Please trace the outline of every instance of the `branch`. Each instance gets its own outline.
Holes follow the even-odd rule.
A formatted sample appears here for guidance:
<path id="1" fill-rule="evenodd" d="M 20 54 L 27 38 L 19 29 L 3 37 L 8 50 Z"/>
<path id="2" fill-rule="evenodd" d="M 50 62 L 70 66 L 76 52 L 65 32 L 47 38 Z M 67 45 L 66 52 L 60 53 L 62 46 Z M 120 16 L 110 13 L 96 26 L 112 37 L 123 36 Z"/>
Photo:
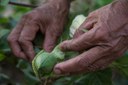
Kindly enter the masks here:
<path id="1" fill-rule="evenodd" d="M 10 1 L 9 2 L 8 4 L 13 5 L 22 6 L 26 7 L 35 8 L 38 7 L 33 5 L 20 3 Z"/>

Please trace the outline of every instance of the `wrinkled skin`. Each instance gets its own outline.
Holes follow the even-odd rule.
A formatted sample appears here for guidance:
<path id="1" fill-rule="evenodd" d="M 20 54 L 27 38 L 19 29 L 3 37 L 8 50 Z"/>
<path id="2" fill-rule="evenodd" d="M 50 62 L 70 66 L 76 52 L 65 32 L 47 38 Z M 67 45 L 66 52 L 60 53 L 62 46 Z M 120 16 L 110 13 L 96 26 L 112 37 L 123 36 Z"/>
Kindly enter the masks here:
<path id="1" fill-rule="evenodd" d="M 62 44 L 61 42 L 61 46 L 60 46 L 63 51 L 77 51 L 82 52 L 82 53 L 74 58 L 71 59 L 57 64 L 54 68 L 55 73 L 58 74 L 70 74 L 86 72 L 94 71 L 104 69 L 115 60 L 120 57 L 125 53 L 128 48 L 128 10 L 127 12 L 128 6 L 128 0 L 126 3 L 125 0 L 120 0 L 115 2 L 97 10 L 89 14 L 88 18 L 85 21 L 76 32 L 73 39 L 65 41 Z M 84 33 L 81 29 L 85 29 L 89 30 L 88 32 Z"/>
<path id="2" fill-rule="evenodd" d="M 34 57 L 35 53 L 34 53 L 32 41 L 34 40 L 36 35 L 38 31 L 40 31 L 45 35 L 44 38 L 44 42 L 42 42 L 42 47 L 45 51 L 49 52 L 53 51 L 52 50 L 56 44 L 58 37 L 62 34 L 65 22 L 66 22 L 68 13 L 69 11 L 68 1 L 56 0 L 57 1 L 52 0 L 48 0 L 48 2 L 39 7 L 28 13 L 23 16 L 20 21 L 14 29 L 13 29 L 8 38 L 8 41 L 12 51 L 14 54 L 16 56 L 20 58 L 25 59 L 31 61 Z"/>

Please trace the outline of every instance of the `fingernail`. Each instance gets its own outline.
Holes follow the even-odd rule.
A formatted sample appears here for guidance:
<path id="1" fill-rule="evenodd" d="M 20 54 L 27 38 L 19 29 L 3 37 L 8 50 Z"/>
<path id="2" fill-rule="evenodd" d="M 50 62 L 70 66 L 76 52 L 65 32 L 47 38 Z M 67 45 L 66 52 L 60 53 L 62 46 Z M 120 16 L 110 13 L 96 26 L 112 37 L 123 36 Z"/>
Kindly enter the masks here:
<path id="1" fill-rule="evenodd" d="M 60 74 L 62 73 L 60 69 L 59 68 L 55 68 L 54 70 L 55 74 L 61 75 Z"/>

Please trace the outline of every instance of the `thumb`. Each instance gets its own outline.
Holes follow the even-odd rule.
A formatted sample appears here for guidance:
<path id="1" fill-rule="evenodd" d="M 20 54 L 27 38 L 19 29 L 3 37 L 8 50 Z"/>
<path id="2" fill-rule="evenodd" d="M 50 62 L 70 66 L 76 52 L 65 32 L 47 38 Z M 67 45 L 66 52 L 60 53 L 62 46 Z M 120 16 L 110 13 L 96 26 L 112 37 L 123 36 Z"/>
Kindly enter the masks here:
<path id="1" fill-rule="evenodd" d="M 91 64 L 98 60 L 102 58 L 104 55 L 102 54 L 106 53 L 104 51 L 105 49 L 99 46 L 98 46 L 96 47 L 95 47 L 85 52 L 84 52 L 81 54 L 75 57 L 63 62 L 61 62 L 55 65 L 54 70 L 55 73 L 60 75 L 61 74 L 69 74 L 78 73 L 84 70 L 85 71 L 83 72 L 88 71 L 88 66 L 93 65 Z"/>
<path id="2" fill-rule="evenodd" d="M 77 38 L 69 40 L 67 40 L 63 42 L 60 44 L 60 48 L 64 51 L 82 51 L 87 49 L 95 45 L 91 42 L 94 42 L 92 41 L 91 40 L 93 36 L 93 32 L 92 34 L 91 31 L 88 32 L 82 35 Z"/>

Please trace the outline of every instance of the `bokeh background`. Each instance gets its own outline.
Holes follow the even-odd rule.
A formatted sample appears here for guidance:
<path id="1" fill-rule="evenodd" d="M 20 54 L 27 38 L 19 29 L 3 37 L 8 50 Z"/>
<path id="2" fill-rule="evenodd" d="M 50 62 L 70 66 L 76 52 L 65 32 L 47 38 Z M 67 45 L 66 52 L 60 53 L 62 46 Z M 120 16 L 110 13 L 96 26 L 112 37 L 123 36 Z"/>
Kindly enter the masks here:
<path id="1" fill-rule="evenodd" d="M 37 78 L 35 76 L 31 67 L 31 63 L 29 63 L 26 61 L 17 58 L 12 54 L 7 42 L 7 37 L 11 30 L 15 27 L 17 23 L 24 14 L 34 9 L 34 8 L 18 6 L 14 5 L 7 4 L 6 6 L 0 6 L 0 85 L 41 85 L 41 84 Z M 128 69 L 126 70 L 125 71 L 125 75 L 121 75 L 121 73 L 118 73 L 118 71 L 114 69 L 113 71 L 106 70 L 102 72 L 92 73 L 94 74 L 89 74 L 86 76 L 83 75 L 71 76 L 59 79 L 57 81 L 53 81 L 52 85 L 113 85 L 128 85 L 127 75 L 128 73 Z M 83 14 L 86 16 L 91 12 L 99 8 L 112 2 L 112 0 L 75 0 L 71 5 L 70 11 L 68 25 L 67 23 L 66 29 L 68 29 L 74 17 L 79 14 Z M 36 6 L 43 5 L 43 2 L 45 2 L 45 0 L 39 0 L 41 1 L 35 0 L 9 0 L 11 1 L 21 3 L 30 4 Z M 124 62 L 128 64 L 127 61 L 127 59 L 122 59 L 121 63 L 122 62 Z M 65 34 L 65 39 L 69 39 L 68 38 Z M 125 57 L 128 57 L 128 54 L 125 54 Z M 123 69 L 120 66 L 121 70 Z M 68 31 L 64 32 L 67 33 L 67 32 Z M 107 77 L 106 75 L 107 73 Z"/>

